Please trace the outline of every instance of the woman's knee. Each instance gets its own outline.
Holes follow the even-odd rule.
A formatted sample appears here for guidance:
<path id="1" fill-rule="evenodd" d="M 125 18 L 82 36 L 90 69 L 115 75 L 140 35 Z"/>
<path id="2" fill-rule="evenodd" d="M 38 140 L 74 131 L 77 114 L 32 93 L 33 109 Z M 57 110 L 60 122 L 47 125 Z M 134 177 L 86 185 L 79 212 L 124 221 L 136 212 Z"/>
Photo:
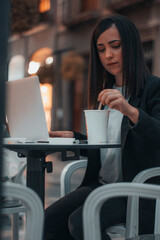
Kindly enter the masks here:
<path id="1" fill-rule="evenodd" d="M 68 224 L 69 230 L 72 236 L 75 240 L 82 240 L 83 238 L 83 232 L 82 217 L 82 207 L 80 207 L 71 214 L 68 220 Z"/>
<path id="2" fill-rule="evenodd" d="M 83 229 L 82 212 L 82 207 L 79 208 L 75 211 L 73 213 L 69 218 L 69 223 L 68 221 L 69 229 L 70 233 L 75 240 L 82 240 L 84 239 L 83 234 Z M 102 240 L 111 240 L 111 238 L 104 232 L 106 231 L 102 231 L 101 234 L 101 236 Z"/>

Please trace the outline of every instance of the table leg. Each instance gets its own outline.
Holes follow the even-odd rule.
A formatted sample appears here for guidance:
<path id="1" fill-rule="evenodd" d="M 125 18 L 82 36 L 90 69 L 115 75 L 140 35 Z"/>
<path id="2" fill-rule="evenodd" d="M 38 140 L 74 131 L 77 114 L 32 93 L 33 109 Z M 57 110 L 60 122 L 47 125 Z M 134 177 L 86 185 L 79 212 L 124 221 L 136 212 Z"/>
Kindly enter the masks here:
<path id="1" fill-rule="evenodd" d="M 45 185 L 45 156 L 41 156 L 33 155 L 27 157 L 27 186 L 33 189 L 38 194 L 41 199 L 43 204 L 44 204 L 45 187 L 44 183 Z"/>
<path id="2" fill-rule="evenodd" d="M 87 157 L 88 155 L 88 162 L 85 174 L 83 180 L 81 184 L 82 186 L 95 181 L 98 179 L 100 167 L 101 166 L 100 157 L 100 149 L 89 149 L 88 152 Z"/>

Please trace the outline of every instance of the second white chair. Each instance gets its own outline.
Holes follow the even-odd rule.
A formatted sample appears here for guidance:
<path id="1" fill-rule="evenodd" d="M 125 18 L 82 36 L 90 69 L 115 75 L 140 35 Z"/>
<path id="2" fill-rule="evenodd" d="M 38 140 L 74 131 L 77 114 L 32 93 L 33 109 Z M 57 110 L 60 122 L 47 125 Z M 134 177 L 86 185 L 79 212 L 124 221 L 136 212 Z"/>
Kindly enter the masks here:
<path id="1" fill-rule="evenodd" d="M 62 197 L 69 193 L 71 190 L 71 178 L 74 172 L 79 169 L 84 168 L 86 168 L 87 164 L 87 160 L 77 160 L 79 161 L 74 161 L 66 165 L 63 170 L 61 174 L 60 179 L 61 197 Z M 157 167 L 153 168 L 147 169 L 141 172 L 133 179 L 133 183 L 144 183 L 149 179 L 153 177 L 160 176 L 160 167 Z M 110 236 L 112 238 L 116 238 L 123 237 L 123 239 L 127 233 L 128 236 L 128 232 L 127 232 L 126 233 L 126 228 L 124 223 L 121 223 L 121 224 L 109 227 L 106 231 Z M 138 215 L 138 202 L 139 198 L 137 197 L 128 197 L 128 214 L 129 214 L 133 215 L 133 211 L 135 215 L 135 218 L 130 220 L 133 221 L 137 221 Z M 128 231 L 132 232 L 132 229 L 130 229 L 130 224 L 127 229 L 127 231 Z M 138 229 L 136 229 L 137 233 L 138 235 Z"/>
<path id="2" fill-rule="evenodd" d="M 160 236 L 160 227 L 159 223 L 160 215 L 160 209 L 159 205 L 160 197 L 160 186 L 150 184 L 132 183 L 114 183 L 112 184 L 104 185 L 94 190 L 87 198 L 84 205 L 83 212 L 83 222 L 84 236 L 84 240 L 101 240 L 100 223 L 100 210 L 104 202 L 111 198 L 116 197 L 132 196 L 133 197 L 142 197 L 152 199 L 157 199 L 159 204 L 156 204 L 155 222 L 154 231 L 155 236 Z M 130 239 L 139 236 L 137 231 L 139 222 L 137 217 L 137 213 L 133 211 L 131 215 L 127 208 L 126 232 L 125 239 Z M 139 240 L 141 239 L 140 235 L 139 237 Z M 159 239 L 158 237 L 154 239 Z"/>

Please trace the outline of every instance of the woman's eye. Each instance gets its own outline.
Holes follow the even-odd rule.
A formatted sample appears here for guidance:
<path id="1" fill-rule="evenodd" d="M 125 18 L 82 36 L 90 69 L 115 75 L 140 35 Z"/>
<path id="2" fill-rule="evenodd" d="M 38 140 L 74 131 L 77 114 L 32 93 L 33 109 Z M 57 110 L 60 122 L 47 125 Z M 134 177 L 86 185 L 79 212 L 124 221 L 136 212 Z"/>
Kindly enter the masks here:
<path id="1" fill-rule="evenodd" d="M 105 51 L 105 49 L 98 49 L 98 53 L 99 52 L 101 53 Z"/>
<path id="2" fill-rule="evenodd" d="M 112 46 L 112 48 L 116 49 L 120 48 L 121 45 L 116 45 Z"/>

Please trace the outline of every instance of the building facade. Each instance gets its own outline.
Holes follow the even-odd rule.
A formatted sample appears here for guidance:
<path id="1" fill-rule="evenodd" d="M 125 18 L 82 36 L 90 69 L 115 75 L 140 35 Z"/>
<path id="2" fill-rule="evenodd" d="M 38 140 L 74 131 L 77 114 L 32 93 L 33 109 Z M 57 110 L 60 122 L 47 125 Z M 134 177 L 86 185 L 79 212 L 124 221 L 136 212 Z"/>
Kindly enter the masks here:
<path id="1" fill-rule="evenodd" d="M 44 62 L 47 57 L 53 56 L 52 70 L 49 77 L 46 71 L 40 76 L 42 85 L 48 83 L 52 86 L 51 104 L 48 112 L 50 118 L 49 129 L 56 130 L 66 130 L 85 131 L 83 110 L 87 107 L 87 76 L 89 56 L 90 46 L 90 39 L 92 31 L 97 21 L 114 13 L 121 14 L 131 19 L 135 24 L 139 30 L 144 50 L 145 58 L 148 66 L 153 74 L 160 76 L 160 69 L 159 65 L 160 59 L 160 0 L 73 0 L 47 0 L 46 3 L 50 3 L 50 7 L 46 12 L 46 17 L 42 16 L 42 20 L 33 28 L 18 35 L 13 34 L 9 40 L 9 47 L 8 62 L 9 66 L 14 57 L 18 55 L 24 58 L 24 68 L 22 71 L 24 76 L 33 75 L 28 73 L 28 69 L 30 61 Z M 37 4 L 44 3 L 46 1 L 40 1 L 36 0 Z M 48 21 L 42 21 L 45 20 L 48 15 Z M 12 67 L 12 70 L 17 68 Z"/>

